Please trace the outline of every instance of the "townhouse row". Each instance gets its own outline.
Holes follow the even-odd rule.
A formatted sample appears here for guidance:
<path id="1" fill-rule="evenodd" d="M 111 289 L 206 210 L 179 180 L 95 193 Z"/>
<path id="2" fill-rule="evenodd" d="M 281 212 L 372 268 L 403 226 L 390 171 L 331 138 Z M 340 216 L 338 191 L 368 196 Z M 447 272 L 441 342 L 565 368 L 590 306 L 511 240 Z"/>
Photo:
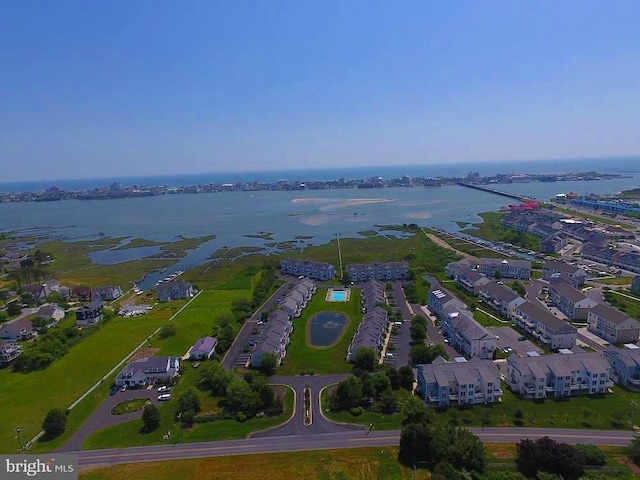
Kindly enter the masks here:
<path id="1" fill-rule="evenodd" d="M 346 353 L 347 361 L 352 362 L 354 361 L 358 349 L 363 348 L 371 349 L 379 355 L 385 341 L 390 325 L 390 323 L 387 310 L 381 306 L 387 303 L 386 296 L 382 284 L 376 281 L 369 281 L 363 285 L 361 299 L 363 313 L 363 319 L 359 324 Z"/>

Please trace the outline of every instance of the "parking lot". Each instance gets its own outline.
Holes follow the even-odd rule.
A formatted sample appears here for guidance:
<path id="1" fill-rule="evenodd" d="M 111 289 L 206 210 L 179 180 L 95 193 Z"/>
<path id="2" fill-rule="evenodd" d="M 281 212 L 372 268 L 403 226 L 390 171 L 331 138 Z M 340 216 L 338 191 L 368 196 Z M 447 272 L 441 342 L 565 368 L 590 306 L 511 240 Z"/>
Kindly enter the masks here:
<path id="1" fill-rule="evenodd" d="M 526 339 L 524 340 L 518 340 L 519 338 L 523 338 L 522 334 L 510 327 L 486 327 L 493 334 L 499 337 L 497 342 L 498 348 L 507 354 L 515 353 L 518 355 L 523 357 L 527 355 L 527 352 L 534 351 L 542 355 L 542 350 L 530 341 Z M 510 348 L 513 351 L 509 351 Z"/>

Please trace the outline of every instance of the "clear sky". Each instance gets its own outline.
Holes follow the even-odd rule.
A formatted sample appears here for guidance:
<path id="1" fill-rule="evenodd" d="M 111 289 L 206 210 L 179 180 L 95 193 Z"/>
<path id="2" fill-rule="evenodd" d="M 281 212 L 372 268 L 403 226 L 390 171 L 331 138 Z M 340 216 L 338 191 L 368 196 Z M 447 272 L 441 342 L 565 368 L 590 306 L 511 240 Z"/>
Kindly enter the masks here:
<path id="1" fill-rule="evenodd" d="M 0 2 L 0 181 L 327 167 L 640 155 L 640 2 L 608 0 L 463 1 L 285 0 L 119 1 L 9 0 Z"/>

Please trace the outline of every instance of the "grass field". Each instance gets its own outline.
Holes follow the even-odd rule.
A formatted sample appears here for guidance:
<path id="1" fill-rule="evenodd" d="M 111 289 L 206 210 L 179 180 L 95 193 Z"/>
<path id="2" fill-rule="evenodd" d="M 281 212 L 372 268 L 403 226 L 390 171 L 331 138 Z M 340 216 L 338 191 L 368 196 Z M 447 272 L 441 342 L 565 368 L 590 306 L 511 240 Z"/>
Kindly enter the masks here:
<path id="1" fill-rule="evenodd" d="M 272 480 L 303 478 L 325 480 L 375 479 L 388 480 L 425 480 L 430 478 L 428 470 L 418 469 L 415 476 L 412 470 L 399 464 L 397 460 L 398 447 L 375 447 L 354 449 L 309 451 L 301 453 L 286 453 L 238 456 L 139 464 L 131 464 L 93 470 L 81 473 L 80 478 L 84 480 L 152 480 L 176 478 L 192 480 L 207 478 L 243 480 L 256 478 Z"/>
<path id="2" fill-rule="evenodd" d="M 289 419 L 292 413 L 293 405 L 293 393 L 287 388 L 283 400 L 284 412 L 280 416 L 274 417 L 253 418 L 241 423 L 234 420 L 224 420 L 206 423 L 194 424 L 192 428 L 183 430 L 180 424 L 175 421 L 177 405 L 177 399 L 182 391 L 195 384 L 198 372 L 187 364 L 184 368 L 179 384 L 172 389 L 173 400 L 160 404 L 161 424 L 157 429 L 151 432 L 142 432 L 142 419 L 135 420 L 105 428 L 92 434 L 83 444 L 83 449 L 98 449 L 160 444 L 171 444 L 179 442 L 189 442 L 214 441 L 246 438 L 249 433 L 269 428 L 283 423 Z M 202 394 L 202 413 L 218 412 L 218 399 Z M 168 431 L 172 432 L 170 437 L 167 441 L 163 437 Z"/>
<path id="3" fill-rule="evenodd" d="M 14 373 L 9 369 L 0 370 L 0 403 L 3 407 L 3 418 L 11 420 L 11 424 L 4 422 L 4 428 L 0 428 L 0 452 L 12 451 L 16 446 L 14 427 L 21 426 L 23 438 L 27 441 L 40 431 L 42 421 L 49 408 L 66 408 L 104 375 L 171 315 L 174 310 L 156 309 L 152 314 L 134 319 L 115 318 L 104 324 L 100 329 L 75 346 L 63 357 L 44 370 L 26 374 Z M 48 445 L 63 442 L 65 436 L 81 423 L 83 410 L 74 409 L 68 419 L 67 434 Z M 107 390 L 94 392 L 101 398 Z"/>
<path id="4" fill-rule="evenodd" d="M 634 226 L 618 219 L 613 218 L 590 213 L 586 213 L 559 206 L 555 206 L 555 210 L 574 216 L 587 219 L 604 224 L 611 225 L 617 225 L 626 229 L 633 230 L 636 228 Z"/>
<path id="5" fill-rule="evenodd" d="M 632 281 L 633 277 L 629 276 L 624 276 L 620 277 L 611 277 L 599 278 L 593 279 L 594 282 L 609 285 L 630 285 Z"/>
<path id="6" fill-rule="evenodd" d="M 635 300 L 616 293 L 617 292 L 611 291 L 604 291 L 604 296 L 605 300 L 613 306 L 623 311 L 628 315 L 640 321 L 640 300 Z M 627 292 L 623 292 L 627 295 L 630 294 Z"/>
<path id="7" fill-rule="evenodd" d="M 345 360 L 347 349 L 359 323 L 362 319 L 362 314 L 360 308 L 360 289 L 352 289 L 349 302 L 325 302 L 327 288 L 319 288 L 300 318 L 294 320 L 294 330 L 291 336 L 291 342 L 287 349 L 287 355 L 283 366 L 278 369 L 278 375 L 295 375 L 304 370 L 312 370 L 316 373 L 345 373 L 351 371 L 352 367 Z M 329 347 L 312 347 L 307 342 L 307 325 L 312 315 L 322 311 L 336 311 L 344 313 L 348 316 L 348 322 L 345 326 L 340 338 L 335 344 Z"/>
<path id="8" fill-rule="evenodd" d="M 501 241 L 511 243 L 531 250 L 538 251 L 540 239 L 528 233 L 516 231 L 501 224 L 500 220 L 504 214 L 503 212 L 485 212 L 478 215 L 484 219 L 483 223 L 475 224 L 473 228 L 464 230 L 462 232 L 491 241 Z"/>

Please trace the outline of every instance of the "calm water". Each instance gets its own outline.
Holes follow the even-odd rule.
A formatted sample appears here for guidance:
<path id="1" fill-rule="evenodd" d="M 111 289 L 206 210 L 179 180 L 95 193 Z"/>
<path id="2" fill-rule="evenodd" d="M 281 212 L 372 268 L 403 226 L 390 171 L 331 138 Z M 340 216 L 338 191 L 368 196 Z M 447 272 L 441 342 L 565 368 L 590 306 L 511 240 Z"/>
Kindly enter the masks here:
<path id="1" fill-rule="evenodd" d="M 477 213 L 499 209 L 516 201 L 506 198 L 458 186 L 447 187 L 367 189 L 350 189 L 284 192 L 225 192 L 191 195 L 168 195 L 144 198 L 101 201 L 82 201 L 74 200 L 38 203 L 0 203 L 0 231 L 33 230 L 54 234 L 69 241 L 100 238 L 100 234 L 115 237 L 121 236 L 163 241 L 175 241 L 180 234 L 188 238 L 216 234 L 215 239 L 205 243 L 172 266 L 170 270 L 185 270 L 208 260 L 213 252 L 222 247 L 259 246 L 268 254 L 278 251 L 271 243 L 292 242 L 299 249 L 329 242 L 338 234 L 342 237 L 361 237 L 359 232 L 374 230 L 380 225 L 408 223 L 457 230 L 457 222 L 480 222 Z M 640 186 L 639 176 L 604 181 L 539 183 L 499 185 L 497 189 L 524 194 L 545 200 L 558 193 L 611 193 Z M 115 263 L 158 253 L 158 247 L 144 247 L 137 249 L 98 252 L 91 255 L 96 263 Z M 272 240 L 246 237 L 261 232 L 273 232 Z M 152 284 L 164 275 L 148 276 L 147 283 Z"/>
<path id="2" fill-rule="evenodd" d="M 310 319 L 309 332 L 309 344 L 315 346 L 328 346 L 332 344 L 338 339 L 344 328 L 347 318 L 345 314 L 337 312 L 319 312 Z"/>

